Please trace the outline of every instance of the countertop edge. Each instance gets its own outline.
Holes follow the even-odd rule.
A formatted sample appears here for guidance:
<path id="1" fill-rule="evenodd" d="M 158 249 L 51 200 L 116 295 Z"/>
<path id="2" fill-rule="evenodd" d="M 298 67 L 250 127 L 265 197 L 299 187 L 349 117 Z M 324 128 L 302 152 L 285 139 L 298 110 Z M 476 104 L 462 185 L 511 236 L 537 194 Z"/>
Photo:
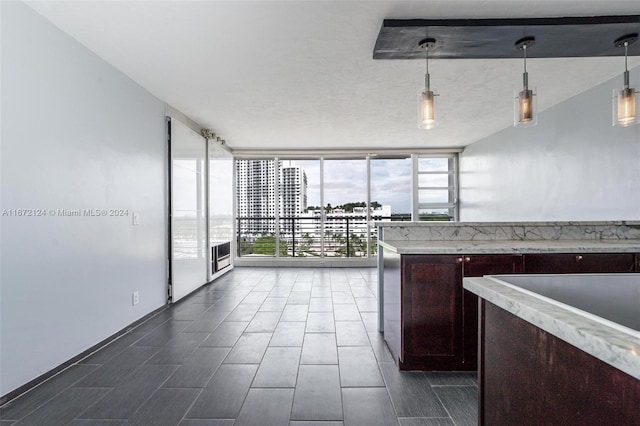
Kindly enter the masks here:
<path id="1" fill-rule="evenodd" d="M 378 240 L 378 244 L 385 249 L 389 250 L 395 253 L 402 253 L 398 251 L 397 247 L 391 244 L 388 244 L 386 241 Z"/>
<path id="2" fill-rule="evenodd" d="M 615 240 L 508 240 L 486 241 L 417 241 L 395 240 L 379 240 L 377 244 L 398 254 L 515 254 L 538 253 L 640 253 L 640 240 Z"/>
<path id="3" fill-rule="evenodd" d="M 636 220 L 614 220 L 610 221 L 542 221 L 520 222 L 466 222 L 444 221 L 373 221 L 373 226 L 386 227 L 478 227 L 510 227 L 547 226 L 631 226 L 633 227 L 640 226 L 640 221 Z"/>
<path id="4" fill-rule="evenodd" d="M 468 277 L 463 279 L 463 287 L 467 290 L 536 326 L 565 341 L 608 364 L 640 380 L 640 339 L 613 328 L 550 303 L 501 284 L 497 281 L 486 278 L 472 278 Z"/>

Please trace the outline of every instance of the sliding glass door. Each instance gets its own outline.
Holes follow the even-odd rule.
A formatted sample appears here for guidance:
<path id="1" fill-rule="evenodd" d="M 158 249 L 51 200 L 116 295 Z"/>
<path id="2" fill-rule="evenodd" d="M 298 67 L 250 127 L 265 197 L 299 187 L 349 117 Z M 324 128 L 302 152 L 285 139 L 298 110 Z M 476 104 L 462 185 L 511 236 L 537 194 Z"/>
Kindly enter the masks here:
<path id="1" fill-rule="evenodd" d="M 207 235 L 205 209 L 206 192 L 205 179 L 206 144 L 204 138 L 175 119 L 171 119 L 170 123 L 171 133 L 171 157 L 170 161 L 171 183 L 171 273 L 170 281 L 172 301 L 175 302 L 207 282 L 208 263 L 207 258 Z"/>
<path id="2" fill-rule="evenodd" d="M 368 241 L 367 236 L 369 227 L 367 184 L 368 178 L 367 161 L 364 157 L 360 159 L 334 159 L 324 160 L 324 178 L 323 185 L 325 217 L 324 232 L 325 257 L 368 257 Z"/>

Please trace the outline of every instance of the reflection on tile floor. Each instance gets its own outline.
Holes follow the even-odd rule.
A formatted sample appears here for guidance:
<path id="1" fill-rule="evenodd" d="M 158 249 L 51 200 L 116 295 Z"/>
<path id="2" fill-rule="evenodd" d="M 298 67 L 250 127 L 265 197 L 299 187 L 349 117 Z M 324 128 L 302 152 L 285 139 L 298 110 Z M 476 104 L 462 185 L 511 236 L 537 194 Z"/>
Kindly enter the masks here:
<path id="1" fill-rule="evenodd" d="M 245 268 L 236 269 L 158 314 L 116 341 L 0 409 L 0 424 L 61 425 L 257 425 L 261 426 L 298 425 L 361 425 L 366 426 L 477 425 L 477 381 L 474 373 L 398 372 L 376 328 L 376 270 L 369 268 Z"/>

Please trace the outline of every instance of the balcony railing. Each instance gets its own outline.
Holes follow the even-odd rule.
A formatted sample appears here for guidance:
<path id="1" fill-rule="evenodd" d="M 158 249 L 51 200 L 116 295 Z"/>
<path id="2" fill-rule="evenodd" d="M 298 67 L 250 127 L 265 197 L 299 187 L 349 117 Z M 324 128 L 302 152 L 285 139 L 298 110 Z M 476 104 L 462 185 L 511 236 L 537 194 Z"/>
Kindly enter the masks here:
<path id="1" fill-rule="evenodd" d="M 320 214 L 316 216 L 285 216 L 279 218 L 276 231 L 276 217 L 237 216 L 237 256 L 270 257 L 337 257 L 360 258 L 377 255 L 377 246 L 378 230 L 376 226 L 367 227 L 367 215 L 325 216 L 323 228 Z M 411 214 L 393 214 L 389 216 L 372 215 L 371 221 L 411 221 Z M 420 220 L 435 221 L 446 221 L 453 220 L 449 215 L 425 214 L 420 216 Z M 368 242 L 366 232 L 370 232 Z"/>
<path id="2" fill-rule="evenodd" d="M 367 227 L 367 216 L 349 216 L 331 216 L 325 218 L 324 227 L 320 216 L 309 217 L 289 216 L 279 218 L 278 225 L 278 257 L 350 257 L 361 258 L 376 254 L 377 248 L 377 226 Z M 276 256 L 276 219 L 272 217 L 237 217 L 238 256 Z M 390 217 L 378 217 L 372 217 L 372 220 L 390 220 Z M 368 251 L 367 232 L 370 232 L 370 247 Z"/>

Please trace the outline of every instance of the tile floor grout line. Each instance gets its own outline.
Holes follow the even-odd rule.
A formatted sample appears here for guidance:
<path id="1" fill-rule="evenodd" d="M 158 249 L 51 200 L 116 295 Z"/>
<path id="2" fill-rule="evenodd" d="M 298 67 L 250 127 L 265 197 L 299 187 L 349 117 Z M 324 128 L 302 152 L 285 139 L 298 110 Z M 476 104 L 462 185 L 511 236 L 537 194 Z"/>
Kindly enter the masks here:
<path id="1" fill-rule="evenodd" d="M 392 359 L 386 357 L 387 348 L 382 336 L 375 327 L 370 331 L 367 325 L 376 314 L 372 309 L 372 305 L 378 297 L 377 290 L 377 274 L 363 268 L 346 269 L 332 268 L 323 271 L 316 268 L 304 268 L 294 271 L 282 268 L 237 268 L 217 281 L 185 298 L 180 310 L 172 311 L 172 306 L 167 307 L 170 314 L 177 313 L 176 317 L 171 317 L 145 332 L 138 340 L 142 339 L 154 332 L 160 337 L 171 333 L 170 321 L 183 321 L 188 325 L 173 335 L 154 351 L 129 374 L 139 369 L 160 352 L 170 347 L 169 342 L 178 337 L 189 333 L 203 333 L 204 339 L 190 351 L 185 360 L 191 358 L 196 351 L 209 346 L 202 346 L 222 325 L 236 322 L 250 324 L 259 312 L 272 314 L 264 316 L 277 318 L 271 330 L 265 348 L 257 363 L 235 363 L 227 365 L 253 365 L 257 368 L 241 401 L 239 397 L 234 400 L 234 404 L 240 403 L 238 414 L 248 409 L 247 400 L 252 389 L 292 389 L 291 404 L 289 408 L 289 422 L 292 422 L 294 404 L 299 384 L 305 338 L 310 335 L 327 333 L 335 335 L 336 364 L 317 363 L 304 365 L 335 366 L 340 394 L 340 413 L 343 425 L 348 426 L 345 417 L 345 390 L 350 388 L 349 395 L 356 395 L 356 389 L 378 389 L 379 398 L 386 397 L 394 411 L 384 408 L 386 415 L 393 416 L 397 425 L 404 418 L 398 417 L 398 405 L 402 400 L 394 401 L 387 377 L 382 372 L 382 366 L 394 363 Z M 372 386 L 342 386 L 341 364 L 339 354 L 340 348 L 361 348 L 372 352 L 375 362 L 375 367 L 382 380 L 380 385 Z M 267 352 L 272 348 L 294 348 L 298 351 L 295 378 L 282 386 L 255 387 L 258 372 L 266 359 Z M 330 300 L 331 315 L 324 315 L 325 320 L 331 319 L 333 331 L 321 331 L 322 327 L 318 328 L 316 332 L 307 332 L 307 326 L 312 313 L 325 314 L 329 312 L 310 312 L 311 301 L 323 298 Z M 303 323 L 301 346 L 270 346 L 280 325 L 286 322 Z M 188 415 L 229 356 L 239 342 L 239 337 L 232 345 L 223 347 L 228 351 L 203 386 L 188 394 L 191 401 L 183 401 L 187 406 L 178 422 L 190 420 Z M 460 380 L 455 377 L 443 376 L 439 384 L 433 385 L 424 372 L 425 383 L 436 395 L 434 400 L 449 417 L 436 417 L 455 423 L 441 396 L 436 393 L 436 389 L 477 388 L 477 384 L 446 384 L 446 382 Z M 175 365 L 176 370 L 172 373 L 145 398 L 129 416 L 129 420 L 139 414 L 141 409 L 162 389 L 174 389 L 174 387 L 162 388 L 184 362 Z M 244 305 L 256 305 L 257 309 L 248 321 L 226 321 L 235 310 Z M 215 323 L 218 314 L 224 317 L 210 330 L 197 331 L 185 331 L 191 324 L 204 320 L 209 314 Z M 23 418 L 50 403 L 53 398 L 65 392 L 84 377 L 92 373 L 94 369 L 34 407 Z M 295 336 L 299 327 L 286 327 L 287 331 L 282 333 L 282 342 L 299 342 Z M 289 306 L 299 306 L 303 308 L 290 309 L 294 314 L 288 318 L 296 321 L 284 321 L 284 314 Z M 108 392 L 82 411 L 84 412 L 117 389 L 112 387 Z M 338 327 L 340 323 L 343 337 L 342 345 L 338 344 Z M 360 327 L 364 330 L 367 339 L 361 339 Z M 362 374 L 366 377 L 374 372 L 365 369 Z M 239 336 L 253 334 L 245 331 L 246 326 Z M 358 317 L 352 314 L 354 306 Z M 385 392 L 381 394 L 379 389 L 385 387 Z M 250 410 L 256 410 L 252 402 Z M 473 420 L 461 417 L 461 421 Z M 278 360 L 273 355 L 269 360 Z M 295 299 L 291 298 L 295 288 Z M 354 332 L 345 334 L 346 329 Z M 263 333 L 258 327 L 256 333 Z M 302 321 L 299 313 L 304 313 Z M 288 304 L 289 299 L 296 303 Z M 260 311 L 264 308 L 273 310 Z M 292 368 L 295 360 L 291 359 Z M 237 418 L 227 420 L 237 421 Z M 81 414 L 76 414 L 77 419 Z"/>

